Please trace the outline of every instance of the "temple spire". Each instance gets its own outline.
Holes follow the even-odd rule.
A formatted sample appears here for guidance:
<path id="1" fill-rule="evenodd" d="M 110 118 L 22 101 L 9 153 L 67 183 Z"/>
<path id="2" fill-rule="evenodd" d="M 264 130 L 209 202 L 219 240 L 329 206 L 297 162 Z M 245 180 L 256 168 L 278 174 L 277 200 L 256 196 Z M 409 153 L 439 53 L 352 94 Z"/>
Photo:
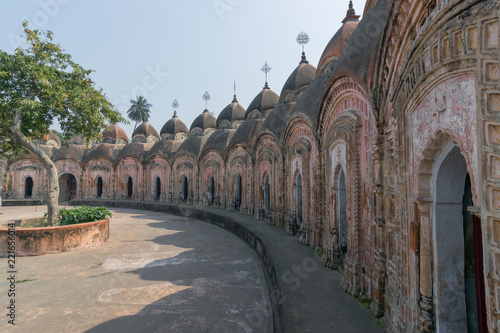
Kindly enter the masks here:
<path id="1" fill-rule="evenodd" d="M 269 66 L 267 62 L 266 61 L 264 65 L 261 69 L 261 71 L 265 73 L 265 84 L 264 89 L 270 89 L 268 85 L 267 78 L 267 74 L 270 72 L 272 68 Z"/>
<path id="2" fill-rule="evenodd" d="M 354 9 L 352 0 L 350 0 L 349 3 L 349 8 L 347 11 L 346 16 L 342 22 L 343 23 L 347 22 L 348 21 L 358 21 L 360 16 L 361 15 L 356 15 L 355 9 Z"/>
<path id="3" fill-rule="evenodd" d="M 302 46 L 302 55 L 300 64 L 301 63 L 308 63 L 307 59 L 306 58 L 304 45 L 308 43 L 310 39 L 307 33 L 304 33 L 302 30 L 302 32 L 298 34 L 296 40 L 298 44 Z"/>
<path id="4" fill-rule="evenodd" d="M 234 103 L 238 102 L 236 96 L 236 83 L 234 80 L 234 97 L 232 103 Z"/>
<path id="5" fill-rule="evenodd" d="M 177 114 L 176 109 L 179 105 L 178 101 L 175 99 L 172 104 L 172 106 L 174 109 L 174 111 L 173 118 L 177 118 Z"/>

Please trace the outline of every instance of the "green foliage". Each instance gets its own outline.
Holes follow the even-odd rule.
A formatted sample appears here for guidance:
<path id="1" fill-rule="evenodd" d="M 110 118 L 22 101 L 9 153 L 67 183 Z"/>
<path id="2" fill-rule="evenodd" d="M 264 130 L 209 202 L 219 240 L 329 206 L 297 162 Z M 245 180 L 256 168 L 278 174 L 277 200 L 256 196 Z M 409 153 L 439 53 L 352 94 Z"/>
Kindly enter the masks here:
<path id="1" fill-rule="evenodd" d="M 130 100 L 131 105 L 128 111 L 127 112 L 128 116 L 131 120 L 136 122 L 136 127 L 138 123 L 148 119 L 150 115 L 150 109 L 152 106 L 151 104 L 147 102 L 146 98 L 142 96 L 138 96 L 134 102 L 134 100 Z"/>
<path id="2" fill-rule="evenodd" d="M 62 130 L 62 136 L 66 141 L 73 135 L 83 135 L 88 142 L 99 139 L 102 132 L 110 123 L 127 122 L 106 98 L 101 89 L 96 89 L 90 77 L 91 70 L 85 69 L 73 61 L 70 55 L 65 53 L 60 45 L 52 43 L 52 33 L 29 29 L 26 20 L 23 24 L 27 45 L 26 49 L 18 48 L 13 55 L 0 50 L 0 120 L 0 152 L 4 155 L 19 151 L 22 147 L 18 140 L 12 135 L 11 128 L 20 122 L 20 129 L 24 136 L 31 140 L 38 138 L 42 138 L 49 133 L 50 126 L 57 120 Z"/>
<path id="3" fill-rule="evenodd" d="M 99 207 L 78 206 L 72 209 L 60 209 L 61 221 L 61 225 L 68 225 L 80 223 L 91 222 L 105 219 L 107 216 L 111 217 L 112 215 L 110 211 L 105 206 Z"/>

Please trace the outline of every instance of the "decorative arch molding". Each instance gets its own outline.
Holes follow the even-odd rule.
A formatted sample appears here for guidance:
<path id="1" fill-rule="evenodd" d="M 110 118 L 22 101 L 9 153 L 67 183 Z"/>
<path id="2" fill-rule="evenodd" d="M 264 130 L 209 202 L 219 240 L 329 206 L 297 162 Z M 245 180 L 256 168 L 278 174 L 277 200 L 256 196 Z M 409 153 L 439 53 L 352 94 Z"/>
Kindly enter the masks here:
<path id="1" fill-rule="evenodd" d="M 269 222 L 279 226 L 283 226 L 283 212 L 280 208 L 284 203 L 283 185 L 284 179 L 282 150 L 277 140 L 269 134 L 262 135 L 257 144 L 255 152 L 256 163 L 255 178 L 256 207 L 259 218 L 267 219 Z M 267 175 L 267 183 L 264 181 Z"/>
<path id="2" fill-rule="evenodd" d="M 343 288 L 352 295 L 356 296 L 362 291 L 362 271 L 361 267 L 363 255 L 362 250 L 361 222 L 362 218 L 362 181 L 360 162 L 361 151 L 360 147 L 362 123 L 362 116 L 357 112 L 352 110 L 345 112 L 334 120 L 331 127 L 323 136 L 323 155 L 328 157 L 325 161 L 325 177 L 328 181 L 326 195 L 331 206 L 336 199 L 335 177 L 338 176 L 340 168 L 344 170 L 347 202 L 348 252 L 345 258 Z M 325 237 L 324 247 L 330 249 L 329 258 L 323 258 L 323 262 L 332 267 L 338 267 L 338 259 L 335 254 L 338 249 L 333 230 L 326 230 L 330 237 Z M 331 223 L 336 217 L 336 213 L 329 209 L 326 217 Z"/>
<path id="3" fill-rule="evenodd" d="M 25 180 L 27 177 L 31 177 L 33 181 L 32 198 L 36 199 L 44 197 L 44 190 L 46 182 L 46 170 L 38 160 L 28 159 L 21 159 L 23 160 L 18 160 L 10 164 L 7 169 L 11 176 L 11 191 L 10 198 L 17 199 L 24 198 L 25 194 Z"/>
<path id="4" fill-rule="evenodd" d="M 428 200 L 432 198 L 431 187 L 431 181 L 433 166 L 438 156 L 442 153 L 442 149 L 450 142 L 456 144 L 459 148 L 466 161 L 468 171 L 471 178 L 471 183 L 476 184 L 477 180 L 475 175 L 471 157 L 464 153 L 466 150 L 462 141 L 450 132 L 439 128 L 429 140 L 423 153 L 420 160 L 416 162 L 418 166 L 417 176 L 413 183 L 416 184 L 417 193 L 416 193 L 419 200 Z M 480 195 L 477 190 L 477 187 L 473 186 L 472 190 L 474 203 L 480 204 Z"/>
<path id="5" fill-rule="evenodd" d="M 83 177 L 83 173 L 81 165 L 75 161 L 70 159 L 62 159 L 55 162 L 56 167 L 58 174 L 59 179 L 65 174 L 70 174 L 74 176 L 76 180 L 76 188 L 74 194 L 74 198 L 79 198 L 83 197 L 83 188 L 82 183 Z M 60 187 L 60 194 L 62 190 Z M 65 201 L 67 200 L 62 200 Z"/>
<path id="6" fill-rule="evenodd" d="M 125 199 L 130 198 L 136 200 L 142 200 L 144 193 L 144 188 L 140 185 L 143 181 L 143 175 L 144 171 L 142 162 L 134 157 L 126 157 L 119 160 L 116 164 L 115 169 L 116 167 L 115 178 L 116 190 L 115 196 L 119 199 Z M 132 195 L 133 196 L 129 197 L 130 192 L 126 180 L 129 176 L 132 180 Z"/>
<path id="7" fill-rule="evenodd" d="M 308 119 L 303 115 L 297 114 L 290 120 L 284 133 L 283 140 L 283 145 L 284 149 L 285 149 L 295 142 L 298 138 L 303 137 L 308 138 L 309 141 L 315 141 L 316 139 L 314 133 L 312 129 L 313 127 L 309 119 Z M 285 155 L 289 152 L 285 151 Z"/>
<path id="8" fill-rule="evenodd" d="M 150 200 L 169 201 L 169 187 L 171 182 L 170 179 L 171 167 L 167 160 L 163 156 L 159 155 L 153 155 L 147 159 L 144 165 L 145 171 L 145 184 L 143 185 L 146 189 L 145 196 L 146 200 Z"/>
<path id="9" fill-rule="evenodd" d="M 336 81 L 328 91 L 319 116 L 318 125 L 319 123 L 318 134 L 321 139 L 334 124 L 337 118 L 347 111 L 355 110 L 366 119 L 370 119 L 371 112 L 368 94 L 365 91 L 354 79 L 347 77 L 342 77 Z"/>
<path id="10" fill-rule="evenodd" d="M 87 198 L 95 198 L 96 196 L 98 184 L 98 178 L 102 178 L 102 192 L 100 198 L 107 199 L 115 198 L 116 193 L 115 188 L 115 169 L 113 166 L 112 162 L 105 158 L 96 158 L 90 160 L 83 166 L 82 179 L 83 186 L 82 187 L 83 192 L 82 197 Z"/>
<path id="11" fill-rule="evenodd" d="M 236 197 L 235 186 L 235 182 L 237 174 L 240 174 L 241 178 L 241 206 L 240 211 L 245 214 L 253 215 L 255 207 L 253 197 L 254 199 L 254 166 L 255 162 L 248 150 L 244 147 L 238 144 L 233 146 L 227 156 L 226 165 L 226 180 L 227 178 L 226 195 L 227 200 L 226 203 L 227 208 L 234 209 Z"/>
<path id="12" fill-rule="evenodd" d="M 413 247 L 418 256 L 418 265 L 417 270 L 419 278 L 417 287 L 420 297 L 418 304 L 420 311 L 420 327 L 424 329 L 430 328 L 434 330 L 436 321 L 435 306 L 435 271 L 434 262 L 436 254 L 434 235 L 434 230 L 436 222 L 435 211 L 436 191 L 435 186 L 437 174 L 444 161 L 451 153 L 454 147 L 458 148 L 461 156 L 465 162 L 466 173 L 470 176 L 471 184 L 471 189 L 474 205 L 482 205 L 478 200 L 479 197 L 474 185 L 477 180 L 477 176 L 471 166 L 471 159 L 464 150 L 463 143 L 448 132 L 440 129 L 430 138 L 418 165 L 416 187 L 414 225 L 415 223 L 413 239 L 419 240 Z"/>
<path id="13" fill-rule="evenodd" d="M 394 23 L 389 24 L 388 33 L 383 50 L 383 59 L 384 65 L 379 67 L 379 95 L 388 102 L 392 103 L 396 113 L 404 111 L 413 107 L 409 103 L 413 100 L 418 100 L 425 92 L 426 87 L 439 84 L 448 77 L 456 75 L 478 72 L 479 53 L 489 52 L 486 46 L 480 45 L 487 36 L 479 32 L 482 28 L 485 18 L 476 13 L 483 11 L 488 11 L 487 7 L 492 7 L 492 1 L 465 1 L 451 0 L 443 1 L 413 2 L 406 0 L 396 4 L 393 16 L 397 17 L 398 24 Z M 433 3 L 435 7 L 430 15 L 427 5 Z M 468 11 L 468 15 L 462 14 Z"/>
<path id="14" fill-rule="evenodd" d="M 200 204 L 208 205 L 212 205 L 215 207 L 223 207 L 224 198 L 223 197 L 223 190 L 225 186 L 225 177 L 223 177 L 225 168 L 224 162 L 218 151 L 210 150 L 204 153 L 200 159 L 199 164 L 200 175 L 199 179 L 200 185 Z M 210 177 L 213 177 L 213 183 L 210 182 Z"/>
<path id="15" fill-rule="evenodd" d="M 250 161 L 252 161 L 252 155 L 250 151 L 244 146 L 240 144 L 236 144 L 232 146 L 231 147 L 231 148 L 227 150 L 225 157 L 225 161 L 226 165 L 229 165 L 231 161 L 237 157 L 238 156 L 243 156 L 249 160 Z"/>

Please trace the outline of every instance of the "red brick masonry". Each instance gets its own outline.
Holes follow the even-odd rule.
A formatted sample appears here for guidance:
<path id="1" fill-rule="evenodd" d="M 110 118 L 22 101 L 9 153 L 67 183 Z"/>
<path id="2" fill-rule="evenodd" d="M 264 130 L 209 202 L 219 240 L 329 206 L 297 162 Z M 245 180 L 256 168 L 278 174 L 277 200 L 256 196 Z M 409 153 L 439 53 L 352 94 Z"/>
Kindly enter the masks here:
<path id="1" fill-rule="evenodd" d="M 16 227 L 15 232 L 15 252 L 16 256 L 35 256 L 53 253 L 64 252 L 70 250 L 86 248 L 91 247 L 106 242 L 109 237 L 109 219 L 106 220 L 63 226 L 32 228 L 26 228 Z M 5 227 L 0 227 L 0 257 L 7 257 L 8 250 L 7 245 L 9 228 Z"/>

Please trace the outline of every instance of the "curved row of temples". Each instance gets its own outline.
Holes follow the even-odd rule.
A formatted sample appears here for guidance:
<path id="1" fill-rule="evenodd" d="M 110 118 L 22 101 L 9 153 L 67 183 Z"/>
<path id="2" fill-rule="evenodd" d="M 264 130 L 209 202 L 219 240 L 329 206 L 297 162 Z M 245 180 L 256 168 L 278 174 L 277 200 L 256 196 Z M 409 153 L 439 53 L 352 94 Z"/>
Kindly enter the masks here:
<path id="1" fill-rule="evenodd" d="M 159 201 L 206 205 L 237 211 L 265 220 L 297 236 L 298 241 L 319 251 L 324 265 L 342 271 L 344 289 L 355 297 L 368 297 L 374 315 L 381 317 L 387 332 L 439 331 L 444 332 L 498 332 L 500 325 L 500 89 L 498 1 L 458 0 L 368 0 L 361 21 L 351 5 L 341 27 L 333 36 L 316 67 L 308 63 L 304 53 L 278 96 L 267 84 L 246 109 L 235 99 L 216 117 L 205 110 L 189 128 L 175 115 L 157 132 L 147 120 L 136 129 L 131 139 L 117 126 L 111 126 L 103 135 L 103 142 L 86 148 L 78 138 L 62 147 L 55 136 L 46 138 L 43 147 L 51 156 L 60 173 L 61 201 L 76 198 Z M 33 155 L 23 154 L 0 162 L 0 186 L 7 185 L 7 198 L 43 198 L 46 180 L 45 169 Z"/>

